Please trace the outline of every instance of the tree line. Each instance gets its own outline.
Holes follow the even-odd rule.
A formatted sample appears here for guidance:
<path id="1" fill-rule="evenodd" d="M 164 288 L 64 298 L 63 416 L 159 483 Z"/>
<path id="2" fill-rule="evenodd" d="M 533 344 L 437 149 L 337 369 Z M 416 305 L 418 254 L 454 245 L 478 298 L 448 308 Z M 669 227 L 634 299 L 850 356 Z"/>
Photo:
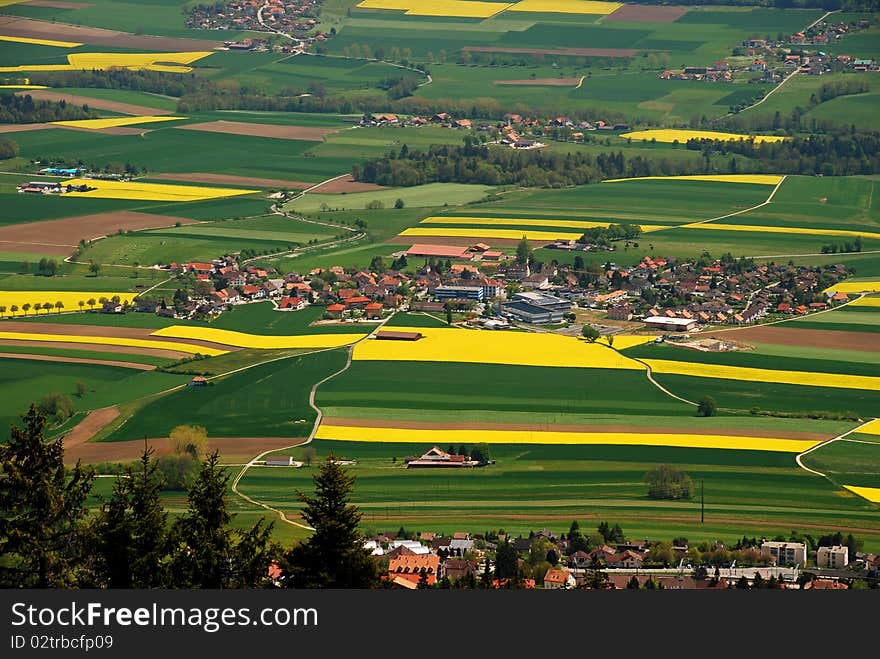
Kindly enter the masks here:
<path id="1" fill-rule="evenodd" d="M 688 161 L 625 155 L 622 151 L 596 154 L 567 153 L 545 150 L 524 151 L 483 144 L 470 136 L 466 136 L 464 145 L 432 145 L 424 150 L 410 150 L 405 144 L 400 150 L 366 162 L 352 164 L 352 174 L 355 180 L 397 187 L 404 187 L 436 182 L 452 182 L 551 188 L 585 184 L 611 178 L 718 173 L 777 173 L 832 176 L 873 174 L 880 171 L 880 132 L 858 132 L 795 138 L 774 143 L 756 144 L 750 141 L 722 142 L 707 140 L 689 140 L 685 148 L 703 151 L 704 159 Z M 731 155 L 729 161 L 712 157 Z"/>
<path id="2" fill-rule="evenodd" d="M 40 123 L 56 121 L 77 120 L 96 118 L 98 115 L 86 106 L 81 107 L 62 100 L 58 102 L 42 100 L 35 100 L 28 94 L 20 96 L 12 94 L 2 94 L 0 98 L 0 123 L 20 124 L 25 123 Z"/>
<path id="3" fill-rule="evenodd" d="M 511 112 L 527 116 L 557 116 L 563 114 L 574 120 L 595 120 L 598 116 L 611 123 L 627 122 L 627 117 L 618 111 L 579 103 L 567 107 L 518 103 L 508 106 L 492 98 L 463 99 L 459 98 L 430 99 L 411 96 L 419 81 L 410 75 L 380 81 L 378 88 L 385 91 L 384 95 L 372 91 L 330 96 L 321 91 L 321 87 L 285 88 L 274 94 L 267 94 L 261 86 L 244 84 L 234 80 L 206 80 L 193 74 L 171 74 L 153 71 L 114 70 L 103 71 L 46 72 L 34 74 L 31 79 L 33 83 L 55 87 L 69 87 L 123 89 L 161 94 L 178 98 L 177 113 L 221 110 L 275 111 L 350 114 L 372 112 L 391 112 L 424 116 L 445 111 L 458 118 L 502 119 L 506 113 Z"/>
<path id="4" fill-rule="evenodd" d="M 110 496 L 97 496 L 93 491 L 95 473 L 78 462 L 71 468 L 65 467 L 63 439 L 45 439 L 46 416 L 33 404 L 18 425 L 13 425 L 7 443 L 0 445 L 0 588 L 168 588 L 371 587 L 379 583 L 378 566 L 363 548 L 363 539 L 358 530 L 360 511 L 348 502 L 355 482 L 331 455 L 315 473 L 315 496 L 297 491 L 304 519 L 315 531 L 309 539 L 287 549 L 272 539 L 273 524 L 261 520 L 249 527 L 233 529 L 227 498 L 230 475 L 219 463 L 218 452 L 210 453 L 186 482 L 187 510 L 172 521 L 165 510 L 160 496 L 164 478 L 151 449 L 145 449 L 139 460 L 120 469 Z M 269 566 L 276 563 L 281 574 L 269 577 Z"/>

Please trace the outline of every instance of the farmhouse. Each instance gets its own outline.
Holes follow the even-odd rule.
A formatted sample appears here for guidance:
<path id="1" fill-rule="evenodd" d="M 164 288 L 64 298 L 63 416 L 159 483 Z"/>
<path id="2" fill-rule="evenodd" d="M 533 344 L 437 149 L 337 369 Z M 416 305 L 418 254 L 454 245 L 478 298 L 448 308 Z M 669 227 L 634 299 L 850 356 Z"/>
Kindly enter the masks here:
<path id="1" fill-rule="evenodd" d="M 375 339 L 384 340 L 412 341 L 416 341 L 424 337 L 420 332 L 393 331 L 391 330 L 381 330 L 375 333 Z"/>
<path id="2" fill-rule="evenodd" d="M 468 252 L 468 247 L 462 246 L 433 245 L 419 244 L 415 244 L 406 252 L 406 256 L 430 258 L 452 258 L 469 260 L 471 258 Z"/>
<path id="3" fill-rule="evenodd" d="M 454 455 L 446 452 L 435 446 L 420 457 L 407 463 L 407 468 L 452 468 L 473 467 L 479 464 L 477 461 L 471 460 L 465 455 Z"/>
<path id="4" fill-rule="evenodd" d="M 643 322 L 651 328 L 669 331 L 678 331 L 685 332 L 690 331 L 698 326 L 698 320 L 685 318 L 672 318 L 661 316 L 654 316 L 645 318 Z"/>
<path id="5" fill-rule="evenodd" d="M 265 463 L 266 466 L 296 466 L 293 456 L 270 456 L 266 458 Z"/>

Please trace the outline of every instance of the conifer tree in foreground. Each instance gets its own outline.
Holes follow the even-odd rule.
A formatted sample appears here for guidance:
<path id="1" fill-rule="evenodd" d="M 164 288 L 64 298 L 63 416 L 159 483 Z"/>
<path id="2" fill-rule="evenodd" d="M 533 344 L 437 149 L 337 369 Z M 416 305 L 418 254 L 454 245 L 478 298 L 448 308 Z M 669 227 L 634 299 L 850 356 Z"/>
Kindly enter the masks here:
<path id="1" fill-rule="evenodd" d="M 44 440 L 45 418 L 33 404 L 22 418 L 22 427 L 12 426 L 8 443 L 0 445 L 0 587 L 61 588 L 74 587 L 86 577 L 82 574 L 89 564 L 84 541 L 86 509 L 84 505 L 89 493 L 94 474 L 77 463 L 70 471 L 63 464 L 63 445 L 60 439 L 48 442 Z"/>
<path id="2" fill-rule="evenodd" d="M 334 456 L 330 455 L 319 467 L 314 477 L 315 492 L 313 497 L 297 490 L 297 497 L 304 505 L 301 516 L 315 530 L 311 537 L 293 548 L 285 555 L 284 568 L 286 586 L 298 588 L 371 588 L 379 583 L 379 570 L 376 562 L 364 548 L 364 539 L 358 529 L 362 514 L 356 506 L 349 503 L 355 479 L 347 473 Z"/>

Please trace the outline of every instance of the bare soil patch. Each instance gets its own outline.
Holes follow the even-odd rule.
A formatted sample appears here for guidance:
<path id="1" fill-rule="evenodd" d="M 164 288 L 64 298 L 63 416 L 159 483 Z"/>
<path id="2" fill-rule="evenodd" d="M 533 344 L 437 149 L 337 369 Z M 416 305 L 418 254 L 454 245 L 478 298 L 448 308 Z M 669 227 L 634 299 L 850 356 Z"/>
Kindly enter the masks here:
<path id="1" fill-rule="evenodd" d="M 7 133 L 23 132 L 27 131 L 40 130 L 52 128 L 58 128 L 58 126 L 46 123 L 30 123 L 26 124 L 4 124 L 0 125 L 0 134 Z"/>
<path id="2" fill-rule="evenodd" d="M 194 173 L 165 173 L 148 176 L 151 179 L 192 182 L 241 186 L 248 186 L 266 188 L 280 188 L 303 189 L 310 187 L 311 183 L 296 181 L 220 174 L 198 172 Z"/>
<path id="3" fill-rule="evenodd" d="M 215 121 L 176 126 L 182 130 L 190 130 L 247 136 L 263 137 L 320 142 L 326 134 L 336 132 L 335 128 L 293 126 L 269 124 L 261 124 L 220 120 Z"/>
<path id="4" fill-rule="evenodd" d="M 197 222 L 189 218 L 125 211 L 113 211 L 102 213 L 0 227 L 0 250 L 14 252 L 68 255 L 73 251 L 81 239 L 90 240 L 115 233 L 119 230 L 138 230 L 173 226 L 177 223 L 192 224 Z"/>
<path id="5" fill-rule="evenodd" d="M 374 191 L 388 189 L 388 187 L 366 182 L 360 182 L 356 181 L 349 175 L 348 177 L 329 181 L 313 189 L 312 192 L 323 194 L 339 194 Z"/>
<path id="6" fill-rule="evenodd" d="M 79 325 L 56 323 L 47 323 L 7 320 L 0 325 L 4 331 L 50 335 L 57 334 L 88 337 L 108 337 L 142 339 L 159 342 L 170 342 L 183 343 L 196 346 L 210 347 L 230 351 L 235 351 L 241 348 L 202 340 L 172 338 L 152 335 L 150 329 L 89 325 Z"/>
<path id="7" fill-rule="evenodd" d="M 751 327 L 720 333 L 717 338 L 722 338 L 726 340 L 733 338 L 738 341 L 821 348 L 834 348 L 872 352 L 880 351 L 880 343 L 876 334 L 865 332 L 853 332 L 834 330 L 798 329 L 778 325 L 765 327 Z"/>
<path id="8" fill-rule="evenodd" d="M 110 100 L 65 93 L 61 93 L 50 90 L 24 90 L 16 93 L 19 96 L 30 96 L 35 100 L 44 100 L 57 102 L 62 101 L 79 106 L 86 105 L 93 109 L 101 109 L 137 116 L 155 116 L 172 114 L 171 111 Z"/>
<path id="9" fill-rule="evenodd" d="M 86 463 L 111 462 L 125 462 L 137 460 L 143 451 L 145 444 L 144 439 L 116 442 L 87 442 L 81 439 L 71 447 L 67 440 L 80 426 L 89 421 L 89 416 L 65 437 L 65 462 L 74 463 L 79 459 Z M 269 450 L 276 450 L 306 442 L 305 438 L 208 438 L 208 451 L 219 450 L 223 463 L 239 463 L 248 461 L 257 455 Z M 173 450 L 169 438 L 147 439 L 146 444 L 154 449 L 157 456 L 170 454 Z M 117 417 L 113 416 L 104 421 L 101 417 L 95 420 L 94 425 L 103 422 L 97 429 L 87 428 L 83 433 L 90 431 L 89 438 Z M 99 410 L 91 414 L 103 411 Z"/>
<path id="10" fill-rule="evenodd" d="M 575 47 L 551 49 L 508 47 L 484 46 L 465 46 L 461 50 L 476 52 L 489 52 L 523 54 L 565 55 L 576 56 L 621 57 L 631 57 L 640 51 L 633 49 L 601 48 L 579 48 Z"/>
<path id="11" fill-rule="evenodd" d="M 51 344 L 41 341 L 0 339 L 0 346 L 36 347 L 90 351 L 97 351 L 105 353 L 154 356 L 162 358 L 175 359 L 191 357 L 190 353 L 180 351 L 138 347 L 108 345 L 97 343 L 91 344 L 87 343 L 51 342 Z M 0 331 L 7 326 L 0 323 Z"/>
<path id="12" fill-rule="evenodd" d="M 73 363 L 103 365 L 134 369 L 139 370 L 156 370 L 154 365 L 131 362 L 86 358 L 68 357 L 52 355 L 16 353 L 10 353 L 0 352 L 0 358 L 15 359 L 23 359 L 39 361 Z"/>
<path id="13" fill-rule="evenodd" d="M 135 50 L 173 52 L 205 51 L 213 49 L 223 44 L 218 41 L 155 36 L 151 35 L 136 35 L 129 33 L 90 27 L 85 27 L 18 17 L 5 16 L 0 19 L 0 35 L 43 39 L 64 40 L 83 43 L 91 45 L 120 47 Z"/>
<path id="14" fill-rule="evenodd" d="M 494 81 L 495 85 L 530 86 L 550 86 L 573 87 L 577 85 L 580 81 L 579 77 L 575 78 L 539 78 L 529 79 L 507 80 L 498 80 Z"/>
<path id="15" fill-rule="evenodd" d="M 603 22 L 633 22 L 656 23 L 670 23 L 675 21 L 688 12 L 688 7 L 672 6 L 662 6 L 632 5 L 626 4 L 621 7 L 609 15 L 604 17 Z"/>
<path id="16" fill-rule="evenodd" d="M 64 441 L 65 455 L 66 459 L 70 458 L 71 454 L 75 449 L 83 444 L 100 430 L 119 416 L 119 409 L 115 406 L 111 406 L 89 412 L 86 417 L 63 437 Z M 69 462 L 76 462 L 77 458 L 73 457 Z"/>
<path id="17" fill-rule="evenodd" d="M 91 6 L 91 3 L 75 2 L 65 2 L 58 0 L 27 0 L 24 4 L 36 7 L 53 8 L 74 10 L 86 8 Z"/>
<path id="18" fill-rule="evenodd" d="M 596 433 L 633 433 L 638 434 L 646 432 L 647 428 L 643 426 L 611 425 L 530 424 L 501 423 L 469 421 L 453 422 L 404 421 L 389 419 L 367 419 L 324 417 L 323 423 L 329 425 L 343 425 L 380 428 L 401 428 L 421 430 L 494 430 L 517 431 L 550 431 Z M 678 434 L 689 434 L 700 433 L 712 435 L 758 437 L 765 438 L 769 431 L 741 429 L 713 429 L 707 432 L 685 427 L 680 428 L 663 426 L 657 429 L 665 433 Z M 812 440 L 819 441 L 833 438 L 833 434 L 786 431 L 782 432 L 772 431 L 775 438 Z"/>

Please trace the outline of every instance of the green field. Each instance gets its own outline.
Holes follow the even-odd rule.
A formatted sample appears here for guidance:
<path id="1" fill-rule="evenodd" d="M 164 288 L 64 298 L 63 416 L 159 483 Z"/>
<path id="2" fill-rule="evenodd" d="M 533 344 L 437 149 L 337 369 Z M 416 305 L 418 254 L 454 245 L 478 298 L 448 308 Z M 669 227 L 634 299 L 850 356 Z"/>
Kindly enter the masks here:
<path id="1" fill-rule="evenodd" d="M 831 373 L 880 377 L 880 365 L 875 361 L 878 356 L 873 353 L 858 353 L 865 356 L 861 361 L 836 359 L 836 350 L 826 349 L 822 358 L 793 355 L 775 355 L 759 349 L 752 351 L 706 352 L 677 347 L 670 344 L 664 345 L 646 344 L 623 351 L 627 356 L 643 359 L 653 359 L 724 365 L 775 370 L 801 371 L 819 373 Z M 815 316 L 819 319 L 831 314 Z M 786 327 L 795 326 L 786 323 Z"/>
<path id="2" fill-rule="evenodd" d="M 537 525 L 563 529 L 575 518 L 592 526 L 602 519 L 614 519 L 635 537 L 669 537 L 680 532 L 690 538 L 735 540 L 745 532 L 770 536 L 800 528 L 856 527 L 868 546 L 880 545 L 880 525 L 876 506 L 846 494 L 826 480 L 796 468 L 790 456 L 667 449 L 643 447 L 617 447 L 491 446 L 496 465 L 477 470 L 405 470 L 400 462 L 404 455 L 418 455 L 429 446 L 314 441 L 319 458 L 331 453 L 358 461 L 352 472 L 358 478 L 354 499 L 364 512 L 364 522 L 371 530 L 397 527 L 448 532 L 468 528 L 503 528 L 510 533 L 526 532 Z M 680 502 L 651 501 L 645 497 L 644 473 L 658 463 L 677 464 L 705 484 L 706 524 L 699 524 L 699 500 Z M 291 491 L 308 487 L 311 470 L 255 469 L 248 471 L 240 486 L 243 492 L 284 510 L 299 510 Z"/>
<path id="3" fill-rule="evenodd" d="M 175 386 L 186 379 L 182 376 L 128 369 L 113 366 L 37 361 L 22 359 L 3 359 L 0 380 L 0 426 L 6 428 L 26 411 L 31 402 L 39 401 L 43 396 L 52 393 L 62 393 L 71 397 L 78 413 L 130 400 Z M 75 397 L 76 383 L 81 381 L 87 385 L 87 393 L 81 398 Z"/>
<path id="4" fill-rule="evenodd" d="M 802 460 L 807 466 L 825 474 L 834 482 L 840 485 L 848 485 L 880 488 L 880 444 L 857 439 L 858 435 L 853 435 L 843 440 L 827 444 L 807 455 Z"/>
<path id="5" fill-rule="evenodd" d="M 369 192 L 337 194 L 308 193 L 285 205 L 285 210 L 300 213 L 312 213 L 328 210 L 357 210 L 366 209 L 367 204 L 379 202 L 387 209 L 393 209 L 397 200 L 402 199 L 406 207 L 429 207 L 456 206 L 481 199 L 491 192 L 492 188 L 482 185 L 447 183 L 433 183 L 425 185 Z"/>
<path id="6" fill-rule="evenodd" d="M 182 423 L 203 425 L 207 429 L 209 437 L 304 437 L 310 432 L 316 414 L 307 404 L 309 390 L 313 383 L 342 367 L 345 361 L 345 352 L 340 350 L 317 352 L 268 363 L 213 381 L 209 387 L 187 387 L 161 397 L 139 409 L 121 426 L 104 439 L 109 442 L 147 437 L 166 437 L 173 427 Z"/>

